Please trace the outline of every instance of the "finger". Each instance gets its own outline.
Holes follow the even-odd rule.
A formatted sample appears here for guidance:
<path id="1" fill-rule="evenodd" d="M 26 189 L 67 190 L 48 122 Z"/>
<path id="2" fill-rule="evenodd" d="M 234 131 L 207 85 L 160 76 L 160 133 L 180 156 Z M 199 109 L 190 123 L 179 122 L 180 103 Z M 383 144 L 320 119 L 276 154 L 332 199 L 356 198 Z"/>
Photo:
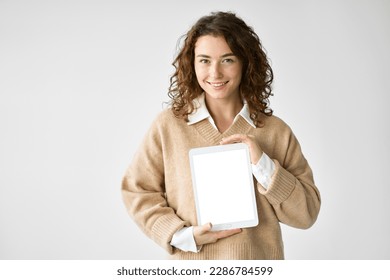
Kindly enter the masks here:
<path id="1" fill-rule="evenodd" d="M 210 223 L 206 223 L 208 224 L 205 224 L 199 227 L 198 231 L 200 235 L 202 235 L 210 231 L 211 231 L 212 227 L 212 224 Z"/>
<path id="2" fill-rule="evenodd" d="M 236 229 L 218 231 L 214 231 L 208 230 L 206 229 L 211 229 L 211 225 L 210 223 L 202 226 L 195 226 L 193 231 L 195 242 L 198 246 L 201 245 L 217 242 L 219 239 L 228 237 L 241 232 L 242 231 L 240 228 Z"/>
<path id="3" fill-rule="evenodd" d="M 239 134 L 235 134 L 233 135 L 232 135 L 222 139 L 220 143 L 221 145 L 235 143 L 239 142 L 247 144 L 249 148 L 250 152 L 251 162 L 254 164 L 256 164 L 260 158 L 263 152 L 259 145 L 256 143 L 254 135 Z"/>
<path id="4" fill-rule="evenodd" d="M 198 246 L 210 243 L 213 243 L 217 241 L 217 237 L 215 236 L 215 232 L 213 232 L 211 231 L 212 225 L 211 223 L 208 223 L 201 226 L 194 226 L 193 231 L 195 242 Z"/>
<path id="5" fill-rule="evenodd" d="M 225 238 L 239 233 L 242 232 L 242 229 L 238 228 L 237 229 L 225 230 L 219 231 L 214 233 L 216 233 L 216 238 L 219 239 Z"/>
<path id="6" fill-rule="evenodd" d="M 212 227 L 212 224 L 210 223 L 208 223 L 202 226 L 202 233 L 205 233 L 211 231 Z"/>

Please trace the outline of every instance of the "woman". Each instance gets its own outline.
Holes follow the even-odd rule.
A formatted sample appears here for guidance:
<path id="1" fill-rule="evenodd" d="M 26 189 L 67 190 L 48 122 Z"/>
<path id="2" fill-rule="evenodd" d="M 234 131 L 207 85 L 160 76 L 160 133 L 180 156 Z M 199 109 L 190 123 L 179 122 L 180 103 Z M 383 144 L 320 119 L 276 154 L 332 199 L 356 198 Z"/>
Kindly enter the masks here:
<path id="1" fill-rule="evenodd" d="M 201 18 L 188 32 L 183 45 L 173 64 L 176 70 L 171 79 L 169 95 L 172 100 L 170 108 L 162 112 L 153 123 L 124 177 L 122 187 L 123 198 L 130 215 L 144 232 L 168 252 L 173 259 L 284 259 L 284 254 L 280 223 L 303 229 L 308 228 L 316 221 L 320 207 L 320 195 L 314 183 L 312 172 L 291 129 L 281 120 L 274 116 L 268 101 L 271 91 L 273 73 L 258 37 L 250 27 L 233 13 L 218 12 Z M 192 187 L 188 151 L 192 148 L 232 143 L 243 142 L 249 146 L 255 185 L 259 220 L 259 225 L 252 228 L 212 231 L 212 224 L 198 225 Z"/>

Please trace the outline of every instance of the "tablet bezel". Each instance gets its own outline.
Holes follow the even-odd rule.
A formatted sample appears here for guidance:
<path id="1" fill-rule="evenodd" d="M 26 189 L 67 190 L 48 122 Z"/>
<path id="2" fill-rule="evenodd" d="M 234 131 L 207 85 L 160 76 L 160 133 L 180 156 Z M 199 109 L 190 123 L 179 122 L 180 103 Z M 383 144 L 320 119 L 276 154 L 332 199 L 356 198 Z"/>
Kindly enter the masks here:
<path id="1" fill-rule="evenodd" d="M 244 143 L 236 143 L 234 144 L 221 145 L 215 146 L 211 146 L 198 148 L 194 148 L 189 151 L 189 155 L 191 172 L 193 187 L 196 208 L 197 214 L 198 224 L 202 225 L 208 222 L 212 222 L 212 231 L 231 229 L 238 228 L 242 228 L 253 227 L 258 225 L 258 216 L 254 185 L 250 159 L 249 147 Z M 213 221 L 204 221 L 201 216 L 200 212 L 200 208 L 197 182 L 196 178 L 195 169 L 194 156 L 202 155 L 206 154 L 224 152 L 229 151 L 233 151 L 236 150 L 244 150 L 246 155 L 244 165 L 245 163 L 247 174 L 244 175 L 248 177 L 248 185 L 245 187 L 249 188 L 250 198 L 252 202 L 251 209 L 253 212 L 253 219 L 249 220 L 241 220 L 222 223 L 217 224 L 213 224 Z"/>

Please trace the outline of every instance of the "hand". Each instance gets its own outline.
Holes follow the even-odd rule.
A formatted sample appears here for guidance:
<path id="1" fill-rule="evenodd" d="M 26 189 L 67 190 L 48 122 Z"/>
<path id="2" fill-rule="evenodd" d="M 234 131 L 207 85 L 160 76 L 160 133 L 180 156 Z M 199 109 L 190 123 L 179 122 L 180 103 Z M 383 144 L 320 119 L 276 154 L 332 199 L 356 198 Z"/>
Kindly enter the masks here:
<path id="1" fill-rule="evenodd" d="M 243 143 L 247 144 L 249 147 L 251 162 L 253 164 L 257 164 L 261 157 L 263 153 L 262 149 L 261 148 L 256 142 L 253 135 L 238 134 L 234 134 L 221 140 L 220 144 L 225 145 L 223 144 Z"/>
<path id="2" fill-rule="evenodd" d="M 211 231 L 212 226 L 210 222 L 206 224 L 201 226 L 194 226 L 193 229 L 193 233 L 195 241 L 197 245 L 198 246 L 207 244 L 212 243 L 214 243 L 219 240 L 219 239 L 228 237 L 241 232 L 242 231 L 240 228 L 236 229 L 227 230 L 215 231 Z"/>

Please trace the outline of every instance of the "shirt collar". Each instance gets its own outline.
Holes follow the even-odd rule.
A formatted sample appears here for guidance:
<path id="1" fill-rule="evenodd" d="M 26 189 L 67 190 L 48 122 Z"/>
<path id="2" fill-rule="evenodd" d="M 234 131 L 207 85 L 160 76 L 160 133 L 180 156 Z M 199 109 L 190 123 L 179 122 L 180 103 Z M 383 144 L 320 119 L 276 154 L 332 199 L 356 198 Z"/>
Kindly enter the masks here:
<path id="1" fill-rule="evenodd" d="M 193 100 L 194 106 L 195 104 L 195 110 L 192 114 L 188 115 L 188 120 L 187 124 L 190 125 L 197 123 L 205 119 L 213 120 L 206 106 L 205 101 L 205 95 L 203 92 L 199 97 Z M 252 127 L 256 128 L 251 118 L 250 119 L 250 114 L 248 106 L 246 101 L 244 99 L 244 104 L 241 110 L 235 118 L 234 121 L 235 122 L 238 116 L 242 116 Z"/>

